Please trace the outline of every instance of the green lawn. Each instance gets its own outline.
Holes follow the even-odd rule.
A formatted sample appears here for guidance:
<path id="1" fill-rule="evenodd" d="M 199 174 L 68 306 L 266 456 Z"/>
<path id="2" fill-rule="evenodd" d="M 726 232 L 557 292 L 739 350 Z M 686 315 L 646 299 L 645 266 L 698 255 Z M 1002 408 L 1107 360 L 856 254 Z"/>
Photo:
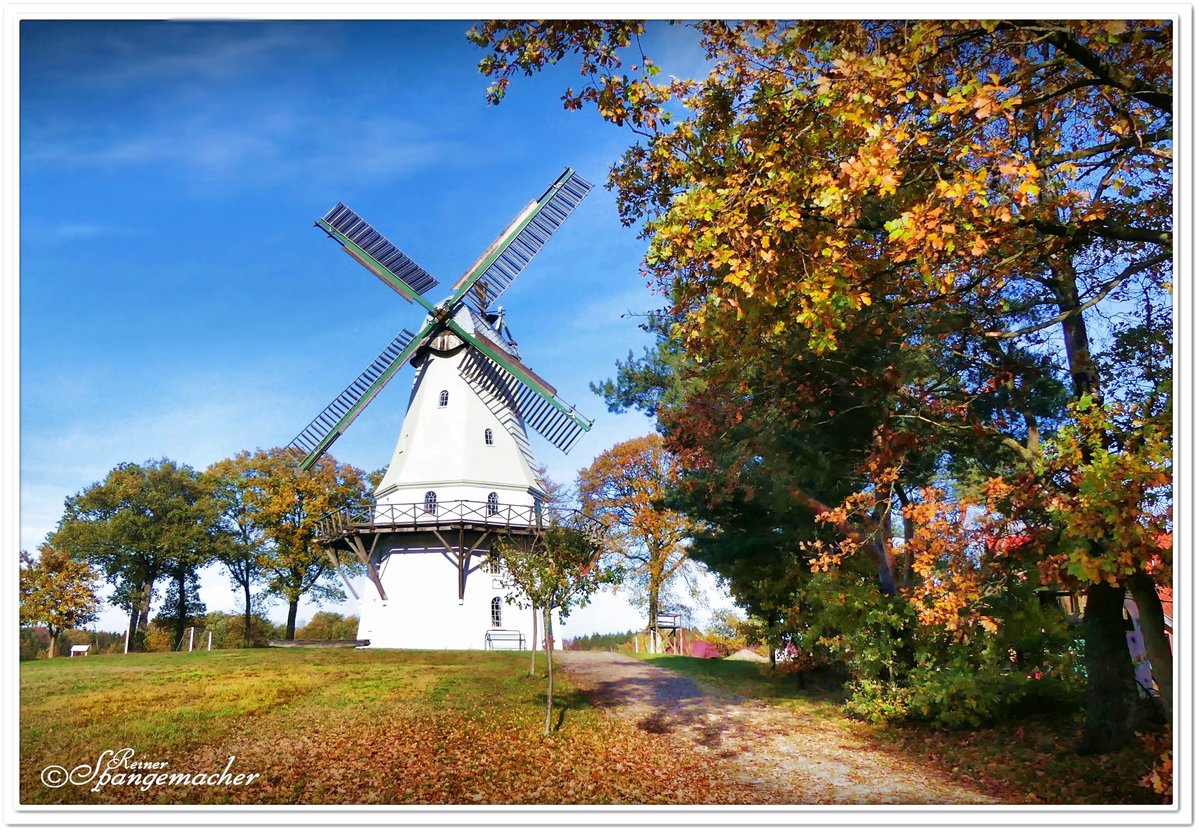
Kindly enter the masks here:
<path id="1" fill-rule="evenodd" d="M 694 803 L 711 775 L 708 761 L 680 755 L 668 740 L 619 724 L 591 708 L 564 680 L 556 687 L 558 732 L 548 739 L 542 736 L 545 678 L 528 676 L 528 654 L 493 652 L 360 651 L 337 649 L 284 649 L 99 656 L 26 662 L 21 664 L 21 799 L 23 803 L 247 802 L 258 803 Z M 103 750 L 135 749 L 134 760 L 168 763 L 163 772 L 222 773 L 230 755 L 237 757 L 230 771 L 259 774 L 250 785 L 155 785 L 145 792 L 127 782 L 92 791 L 95 782 L 51 788 L 41 782 L 40 773 L 48 766 L 94 765 Z M 646 777 L 655 777 L 656 787 L 647 791 Z"/>
<path id="2" fill-rule="evenodd" d="M 1120 753 L 1083 757 L 1073 752 L 1082 724 L 1082 715 L 1033 716 L 976 730 L 940 731 L 925 725 L 875 726 L 845 717 L 838 707 L 839 696 L 817 688 L 799 688 L 796 676 L 770 675 L 767 664 L 687 657 L 638 655 L 644 661 L 692 676 L 702 688 L 764 700 L 793 710 L 799 718 L 836 721 L 842 727 L 869 738 L 877 748 L 960 775 L 1006 794 L 1009 801 L 1061 804 L 1159 803 L 1161 799 L 1138 782 L 1152 766 L 1153 755 L 1148 750 L 1150 739 Z"/>

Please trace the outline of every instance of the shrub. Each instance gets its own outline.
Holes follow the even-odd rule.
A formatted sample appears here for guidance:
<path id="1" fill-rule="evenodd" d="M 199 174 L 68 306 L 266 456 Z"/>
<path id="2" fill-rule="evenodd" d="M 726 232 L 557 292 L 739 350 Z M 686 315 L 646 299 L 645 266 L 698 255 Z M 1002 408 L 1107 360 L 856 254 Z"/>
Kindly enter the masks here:
<path id="1" fill-rule="evenodd" d="M 884 682 L 877 680 L 860 679 L 849 683 L 849 695 L 842 708 L 851 716 L 876 724 L 903 721 L 909 716 L 911 691 L 907 688 L 892 682 Z"/>
<path id="2" fill-rule="evenodd" d="M 941 728 L 978 727 L 1009 715 L 1024 696 L 1024 683 L 1029 680 L 1023 674 L 987 667 L 981 668 L 960 666 L 915 669 L 910 677 L 910 718 L 926 720 Z"/>
<path id="3" fill-rule="evenodd" d="M 357 616 L 346 617 L 337 612 L 320 611 L 315 613 L 310 622 L 296 632 L 296 639 L 329 641 L 355 639 L 357 635 L 359 620 Z"/>
<path id="4" fill-rule="evenodd" d="M 981 727 L 1014 715 L 1053 710 L 1069 710 L 1077 707 L 1082 697 L 1082 680 L 1067 677 L 985 665 L 981 666 L 962 661 L 953 661 L 945 664 L 918 666 L 911 671 L 904 683 L 858 680 L 851 684 L 849 697 L 843 707 L 851 715 L 871 722 L 926 721 L 945 729 Z"/>
<path id="5" fill-rule="evenodd" d="M 175 650 L 172 631 L 153 623 L 144 632 L 143 647 L 146 652 L 163 652 Z"/>

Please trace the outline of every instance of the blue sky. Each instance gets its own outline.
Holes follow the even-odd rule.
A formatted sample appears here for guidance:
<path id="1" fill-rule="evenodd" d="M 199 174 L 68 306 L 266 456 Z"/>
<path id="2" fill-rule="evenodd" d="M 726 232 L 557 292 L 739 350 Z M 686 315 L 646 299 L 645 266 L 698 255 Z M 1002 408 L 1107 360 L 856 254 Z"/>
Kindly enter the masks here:
<path id="1" fill-rule="evenodd" d="M 501 107 L 487 107 L 477 64 L 483 53 L 463 37 L 470 21 L 239 22 L 23 21 L 21 31 L 20 546 L 32 550 L 58 522 L 64 498 L 101 479 L 115 465 L 166 456 L 199 469 L 243 449 L 287 444 L 404 326 L 414 330 L 422 315 L 343 254 L 311 224 L 338 200 L 346 202 L 440 280 L 435 301 L 520 209 L 569 165 L 597 186 L 501 302 L 526 361 L 596 423 L 567 458 L 536 436 L 534 449 L 556 479 L 569 480 L 602 449 L 651 428 L 640 415 L 610 415 L 587 383 L 611 376 L 615 360 L 648 342 L 635 319 L 621 316 L 657 305 L 638 269 L 644 244 L 618 222 L 612 194 L 602 187 L 608 168 L 632 137 L 592 115 L 564 112 L 558 96 L 574 79 L 564 69 L 517 82 Z M 333 448 L 335 457 L 368 470 L 381 466 L 395 445 L 412 370 L 393 381 Z M 656 27 L 649 44 L 666 71 L 685 72 L 701 59 L 687 50 L 688 32 Z M 625 605 L 605 600 L 575 619 L 568 632 L 632 628 L 640 619 Z M 212 569 L 204 575 L 203 597 L 211 610 L 237 608 L 223 575 Z M 109 610 L 100 626 L 121 630 L 120 614 Z"/>

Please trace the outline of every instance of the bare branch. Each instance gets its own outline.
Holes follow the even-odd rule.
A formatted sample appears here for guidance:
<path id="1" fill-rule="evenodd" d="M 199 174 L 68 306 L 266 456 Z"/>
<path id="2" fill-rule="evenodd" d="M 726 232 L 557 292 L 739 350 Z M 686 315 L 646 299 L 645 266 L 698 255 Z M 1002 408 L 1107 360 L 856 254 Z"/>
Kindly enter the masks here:
<path id="1" fill-rule="evenodd" d="M 1142 271 L 1171 259 L 1171 252 L 1164 252 L 1149 259 L 1133 263 L 1118 275 L 1104 284 L 1096 295 L 1079 306 L 1034 325 L 1010 332 L 992 331 L 985 332 L 984 336 L 999 339 L 1009 339 L 1025 336 L 1057 324 L 1077 315 L 1099 303 L 1125 280 Z"/>

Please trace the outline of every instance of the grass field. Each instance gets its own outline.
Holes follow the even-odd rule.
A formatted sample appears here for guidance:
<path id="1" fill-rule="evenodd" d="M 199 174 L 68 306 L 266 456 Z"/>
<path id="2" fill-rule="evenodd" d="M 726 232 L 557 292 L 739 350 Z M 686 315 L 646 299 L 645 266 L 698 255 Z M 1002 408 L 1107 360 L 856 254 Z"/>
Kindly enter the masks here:
<path id="1" fill-rule="evenodd" d="M 842 727 L 870 738 L 874 745 L 919 763 L 931 764 L 1007 793 L 1012 802 L 1063 804 L 1156 804 L 1162 800 L 1138 782 L 1152 765 L 1153 754 L 1141 743 L 1120 753 L 1083 757 L 1073 753 L 1082 724 L 1080 715 L 1031 716 L 987 728 L 971 730 L 939 731 L 920 724 L 897 727 L 874 726 L 847 718 L 837 707 L 838 697 L 829 691 L 798 688 L 795 676 L 769 676 L 764 665 L 742 661 L 724 661 L 684 657 L 639 655 L 644 661 L 691 676 L 704 688 L 756 698 L 789 708 L 800 718 L 836 721 Z"/>
<path id="2" fill-rule="evenodd" d="M 492 652 L 357 651 L 334 649 L 286 649 L 101 656 L 26 662 L 21 664 L 21 803 L 399 803 L 404 804 L 695 803 L 714 777 L 710 762 L 678 752 L 668 739 L 622 725 L 592 709 L 565 681 L 556 688 L 558 733 L 542 737 L 545 678 L 528 676 L 529 654 Z M 46 766 L 95 766 L 102 751 L 134 748 L 134 760 L 167 763 L 162 773 L 222 773 L 231 755 L 237 758 L 228 773 L 258 773 L 250 784 L 136 786 L 112 781 L 94 792 L 96 781 L 50 789 L 40 778 Z"/>
<path id="3" fill-rule="evenodd" d="M 21 663 L 21 803 L 503 804 L 736 802 L 714 757 L 697 754 L 672 737 L 620 723 L 594 708 L 559 674 L 555 715 L 560 730 L 543 738 L 544 676 L 528 677 L 528 655 L 498 652 L 359 651 L 335 649 L 287 649 L 100 656 Z M 652 663 L 693 676 L 702 687 L 758 699 L 793 710 L 797 721 L 834 721 L 896 758 L 899 765 L 933 766 L 987 785 L 1017 803 L 1155 803 L 1158 798 L 1137 784 L 1151 757 L 1142 747 L 1103 757 L 1080 757 L 1071 752 L 1079 723 L 1071 718 L 1036 718 L 976 731 L 939 732 L 924 726 L 884 728 L 847 720 L 830 691 L 798 689 L 794 678 L 771 679 L 754 663 L 652 656 Z M 164 763 L 157 773 L 219 775 L 234 756 L 229 775 L 256 773 L 252 782 L 240 784 L 156 784 L 146 789 L 123 782 L 45 785 L 41 774 L 50 766 L 95 766 L 102 751 L 133 748 L 133 762 Z M 104 769 L 113 775 L 129 768 Z"/>

